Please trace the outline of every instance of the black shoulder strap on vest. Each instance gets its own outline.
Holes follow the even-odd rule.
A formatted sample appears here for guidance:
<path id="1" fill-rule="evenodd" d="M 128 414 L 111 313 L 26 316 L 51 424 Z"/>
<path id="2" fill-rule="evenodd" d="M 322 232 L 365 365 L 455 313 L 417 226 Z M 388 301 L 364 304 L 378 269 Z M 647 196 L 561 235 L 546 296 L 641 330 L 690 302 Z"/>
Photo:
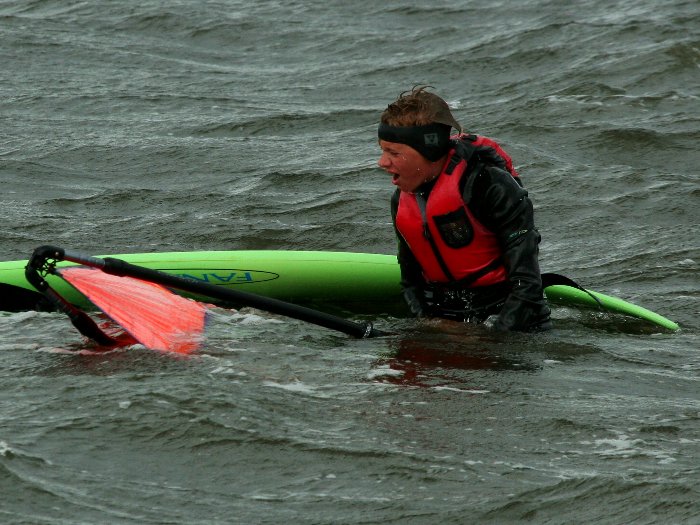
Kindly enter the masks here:
<path id="1" fill-rule="evenodd" d="M 449 163 L 448 164 L 444 170 L 444 174 L 447 175 L 452 175 L 456 167 L 462 159 L 461 158 L 457 152 L 455 152 L 450 159 Z"/>
<path id="2" fill-rule="evenodd" d="M 594 299 L 602 310 L 603 306 L 600 301 L 596 296 L 568 277 L 554 273 L 542 273 L 541 276 L 543 288 L 554 285 L 563 285 L 575 288 L 584 292 Z"/>
<path id="3" fill-rule="evenodd" d="M 444 174 L 451 175 L 458 164 L 463 159 L 469 164 L 476 150 L 472 143 L 477 138 L 474 136 L 465 136 L 452 141 L 452 144 L 454 151 L 450 160 L 444 171 Z"/>

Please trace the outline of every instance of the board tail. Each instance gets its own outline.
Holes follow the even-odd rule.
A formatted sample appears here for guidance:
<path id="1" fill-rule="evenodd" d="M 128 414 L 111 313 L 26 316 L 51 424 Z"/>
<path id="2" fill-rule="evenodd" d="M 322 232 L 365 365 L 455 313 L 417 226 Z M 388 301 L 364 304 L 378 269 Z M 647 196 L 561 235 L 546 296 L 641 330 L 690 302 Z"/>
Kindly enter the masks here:
<path id="1" fill-rule="evenodd" d="M 176 295 L 160 285 L 124 276 L 116 276 L 104 273 L 96 269 L 80 266 L 58 269 L 57 273 L 82 293 L 96 306 L 117 324 L 123 328 L 140 343 L 150 349 L 189 354 L 198 349 L 203 340 L 208 308 L 207 305 Z"/>
<path id="2" fill-rule="evenodd" d="M 556 301 L 564 299 L 566 304 L 585 307 L 597 308 L 601 310 L 630 316 L 647 321 L 672 331 L 676 331 L 680 329 L 678 324 L 656 313 L 642 307 L 627 302 L 621 299 L 586 289 L 574 281 L 562 275 L 550 273 L 542 273 L 542 279 L 544 290 L 548 300 Z"/>

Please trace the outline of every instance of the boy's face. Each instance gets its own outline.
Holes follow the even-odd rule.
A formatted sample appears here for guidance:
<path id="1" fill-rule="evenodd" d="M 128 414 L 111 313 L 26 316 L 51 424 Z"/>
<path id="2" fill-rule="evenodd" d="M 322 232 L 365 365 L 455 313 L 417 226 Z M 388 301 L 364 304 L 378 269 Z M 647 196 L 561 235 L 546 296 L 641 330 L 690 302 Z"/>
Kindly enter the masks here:
<path id="1" fill-rule="evenodd" d="M 431 162 L 410 146 L 404 144 L 378 140 L 382 153 L 378 162 L 378 166 L 393 176 L 392 183 L 402 191 L 412 193 L 421 185 L 439 174 L 441 164 Z"/>

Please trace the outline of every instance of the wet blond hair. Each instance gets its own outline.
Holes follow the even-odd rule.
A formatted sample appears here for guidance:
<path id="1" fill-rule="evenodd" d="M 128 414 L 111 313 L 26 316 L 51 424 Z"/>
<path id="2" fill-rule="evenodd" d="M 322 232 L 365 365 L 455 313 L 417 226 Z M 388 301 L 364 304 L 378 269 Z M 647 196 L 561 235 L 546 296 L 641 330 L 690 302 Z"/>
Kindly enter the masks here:
<path id="1" fill-rule="evenodd" d="M 426 90 L 433 86 L 415 86 L 412 90 L 402 92 L 396 100 L 387 106 L 381 115 L 380 122 L 391 126 L 402 127 L 421 126 L 436 123 L 444 124 L 456 129 L 461 133 L 463 129 L 451 112 L 447 103 L 439 96 Z"/>

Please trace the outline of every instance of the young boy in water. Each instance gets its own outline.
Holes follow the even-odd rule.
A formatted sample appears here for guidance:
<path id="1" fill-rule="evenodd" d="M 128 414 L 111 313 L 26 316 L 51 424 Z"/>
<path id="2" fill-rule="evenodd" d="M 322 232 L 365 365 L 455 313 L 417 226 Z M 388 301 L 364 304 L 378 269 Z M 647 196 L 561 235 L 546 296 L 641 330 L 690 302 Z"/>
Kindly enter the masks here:
<path id="1" fill-rule="evenodd" d="M 403 93 L 382 113 L 378 133 L 381 155 L 378 165 L 392 176 L 392 182 L 397 188 L 391 203 L 392 217 L 399 242 L 398 260 L 400 265 L 404 296 L 412 312 L 419 316 L 434 316 L 466 322 L 484 323 L 496 329 L 525 331 L 544 330 L 551 328 L 550 311 L 544 297 L 538 259 L 539 233 L 534 225 L 533 207 L 508 155 L 492 139 L 464 133 L 444 100 L 423 87 L 416 87 L 412 91 Z M 452 127 L 460 134 L 450 137 Z"/>

